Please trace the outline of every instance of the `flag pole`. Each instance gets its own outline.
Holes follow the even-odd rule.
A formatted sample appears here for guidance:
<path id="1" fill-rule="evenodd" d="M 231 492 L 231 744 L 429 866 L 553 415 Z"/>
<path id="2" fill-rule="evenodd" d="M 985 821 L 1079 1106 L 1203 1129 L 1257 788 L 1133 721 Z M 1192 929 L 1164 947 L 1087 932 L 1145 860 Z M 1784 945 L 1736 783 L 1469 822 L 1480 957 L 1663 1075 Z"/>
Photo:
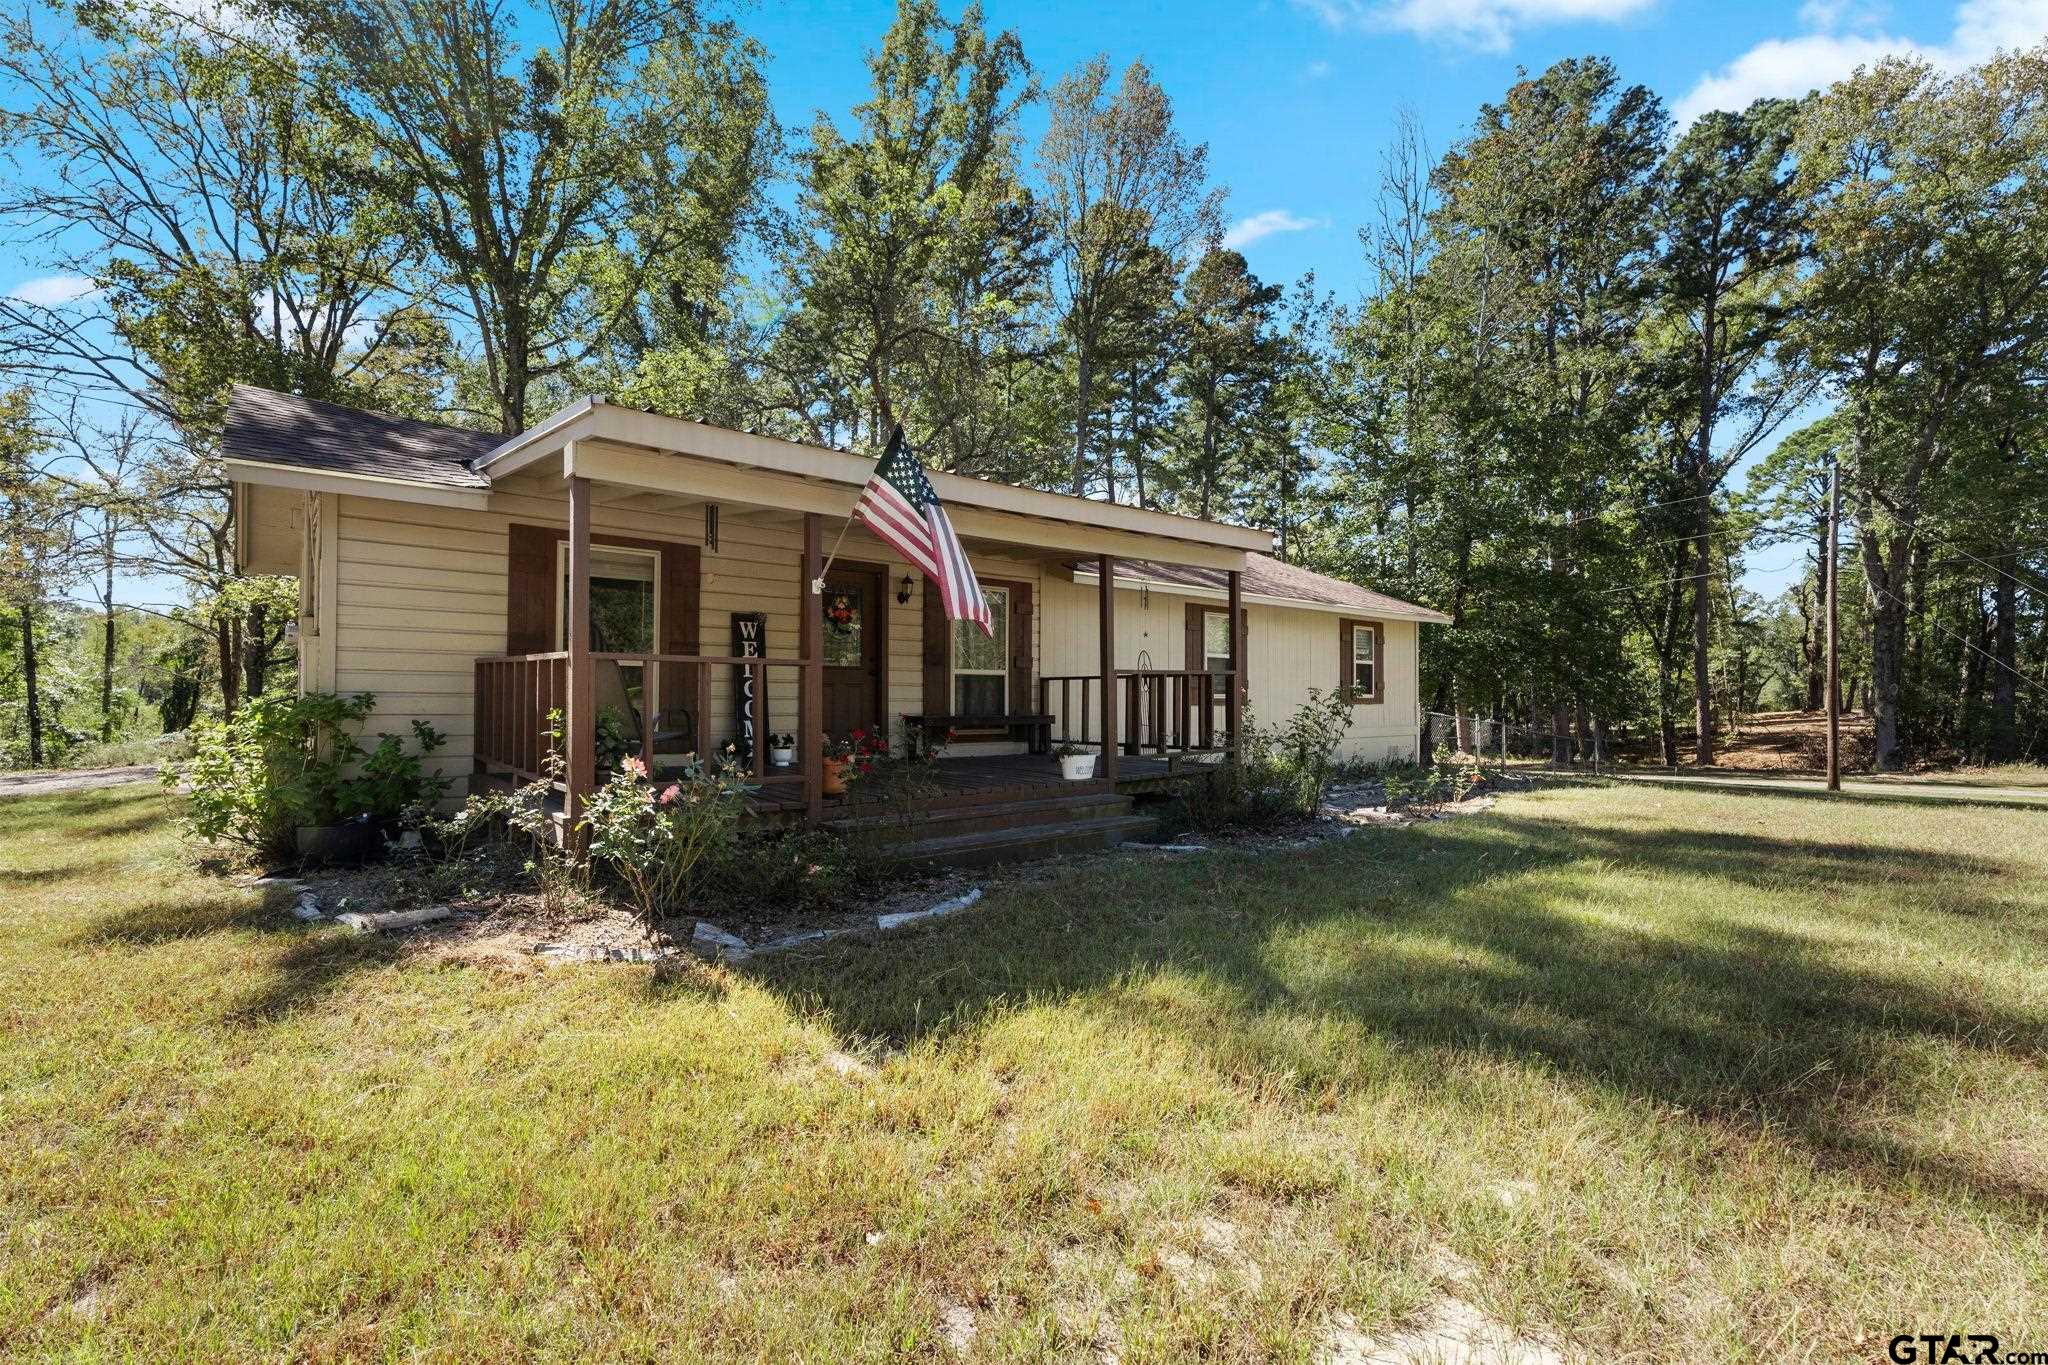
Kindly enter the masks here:
<path id="1" fill-rule="evenodd" d="M 825 588 L 826 578 L 832 564 L 855 517 L 855 513 L 850 512 L 820 570 L 819 576 L 813 579 L 810 586 L 813 595 L 822 596 Z"/>
<path id="2" fill-rule="evenodd" d="M 825 589 L 826 578 L 846 535 L 858 513 L 859 499 L 857 495 L 855 508 L 850 511 L 830 551 L 826 557 L 817 577 L 813 579 L 810 587 L 813 595 L 822 596 Z M 890 440 L 885 446 L 885 456 L 888 447 L 894 445 L 903 430 L 898 422 L 892 428 Z"/>

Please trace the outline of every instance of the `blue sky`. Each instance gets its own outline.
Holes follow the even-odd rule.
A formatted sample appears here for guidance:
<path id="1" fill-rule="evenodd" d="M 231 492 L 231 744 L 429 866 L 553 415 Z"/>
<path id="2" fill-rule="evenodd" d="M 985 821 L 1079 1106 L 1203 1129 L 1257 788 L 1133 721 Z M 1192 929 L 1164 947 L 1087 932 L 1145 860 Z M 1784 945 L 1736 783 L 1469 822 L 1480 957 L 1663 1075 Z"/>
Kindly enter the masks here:
<path id="1" fill-rule="evenodd" d="M 1916 54 L 1950 69 L 2048 36 L 2048 0 L 1948 0 L 1860 4 L 1853 0 L 1408 0 L 1179 0 L 1097 0 L 1086 5 L 985 0 L 990 27 L 1015 29 L 1033 66 L 1046 82 L 1099 51 L 1118 65 L 1142 57 L 1170 94 L 1186 137 L 1209 145 L 1214 180 L 1228 187 L 1232 242 L 1269 281 L 1287 282 L 1313 270 L 1322 285 L 1350 298 L 1367 282 L 1356 230 L 1372 217 L 1382 151 L 1401 108 L 1417 111 L 1435 155 L 1464 133 L 1480 103 L 1498 98 L 1523 67 L 1536 72 L 1561 57 L 1598 53 L 1613 58 L 1625 80 L 1649 85 L 1683 119 L 1711 107 L 1740 107 L 1756 96 L 1802 94 L 1886 53 Z M 778 115 L 797 131 L 820 109 L 839 119 L 866 94 L 865 56 L 893 15 L 893 0 L 822 0 L 797 5 L 760 0 L 740 20 L 771 52 L 770 78 Z M 17 244 L 0 242 L 0 291 L 54 303 L 77 285 L 39 270 Z M 1765 551 L 1745 579 L 1756 591 L 1777 592 L 1798 570 Z M 1030 112 L 1025 132 L 1033 144 L 1044 122 L 1042 109 Z"/>
<path id="2" fill-rule="evenodd" d="M 1522 68 L 1537 72 L 1560 58 L 1598 53 L 1614 60 L 1624 81 L 1649 85 L 1680 120 L 1766 96 L 1803 94 L 1885 54 L 1916 55 L 1951 69 L 2048 37 L 2048 0 L 1962 0 L 1958 3 L 1855 4 L 1852 0 L 1724 0 L 1265 0 L 1251 4 L 1212 0 L 1102 0 L 1086 5 L 983 0 L 990 27 L 1015 29 L 1034 68 L 1047 83 L 1099 51 L 1118 65 L 1143 58 L 1171 96 L 1186 137 L 1209 145 L 1213 178 L 1228 188 L 1233 240 L 1260 276 L 1284 283 L 1312 270 L 1322 286 L 1353 297 L 1369 283 L 1357 230 L 1373 218 L 1383 151 L 1402 107 L 1418 113 L 1434 155 L 1465 134 L 1480 104 L 1500 97 Z M 773 54 L 770 75 L 779 117 L 804 127 L 818 109 L 839 117 L 865 94 L 863 55 L 890 21 L 892 0 L 833 0 L 829 3 L 761 5 L 744 22 Z M 1782 546 L 1752 556 L 1743 582 L 1754 591 L 1775 596 L 1805 571 L 1797 551 Z M 1044 117 L 1037 109 L 1026 126 L 1034 143 Z"/>
<path id="3" fill-rule="evenodd" d="M 1400 107 L 1416 110 L 1437 153 L 1465 131 L 1481 102 L 1498 98 L 1523 67 L 1536 71 L 1562 57 L 1597 53 L 1613 58 L 1625 80 L 1647 84 L 1681 114 L 1767 95 L 1804 93 L 1880 53 L 1916 51 L 1947 66 L 1980 59 L 1993 49 L 2048 37 L 2048 0 L 2001 0 L 1861 6 L 1842 0 L 1775 0 L 1275 0 L 1249 4 L 1210 0 L 1111 0 L 1065 5 L 984 0 L 990 25 L 1017 31 L 1032 64 L 1047 82 L 1098 51 L 1120 64 L 1143 57 L 1169 92 L 1187 137 L 1209 144 L 1215 179 L 1229 187 L 1231 222 L 1270 230 L 1240 244 L 1257 273 L 1282 282 L 1309 270 L 1344 295 L 1365 283 L 1356 231 L 1372 214 L 1381 154 Z M 872 46 L 893 13 L 889 0 L 829 0 L 825 3 L 761 4 L 742 21 L 772 52 L 771 80 L 778 113 L 788 123 L 805 126 L 816 109 L 838 116 L 864 95 L 863 52 Z"/>

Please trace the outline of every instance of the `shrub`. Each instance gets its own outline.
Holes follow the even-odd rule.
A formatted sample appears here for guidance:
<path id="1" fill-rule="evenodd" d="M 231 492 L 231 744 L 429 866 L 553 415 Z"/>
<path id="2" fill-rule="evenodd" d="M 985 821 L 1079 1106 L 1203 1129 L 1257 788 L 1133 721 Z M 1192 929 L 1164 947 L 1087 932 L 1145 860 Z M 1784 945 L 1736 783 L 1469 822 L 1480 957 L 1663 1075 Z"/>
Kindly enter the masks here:
<path id="1" fill-rule="evenodd" d="M 410 811 L 430 806 L 445 788 L 445 779 L 425 774 L 422 758 L 445 740 L 423 721 L 412 724 L 419 753 L 407 754 L 399 737 L 383 734 L 375 752 L 366 753 L 351 731 L 375 708 L 373 693 L 295 695 L 275 691 L 247 700 L 228 721 L 196 728 L 183 777 L 191 787 L 185 822 L 192 833 L 211 842 L 235 842 L 272 857 L 290 851 L 297 827 L 333 825 L 361 815 L 388 826 Z M 181 775 L 167 763 L 162 775 L 173 786 Z M 348 778 L 343 772 L 358 762 L 362 769 Z"/>
<path id="2" fill-rule="evenodd" d="M 707 856 L 697 880 L 703 894 L 718 902 L 755 909 L 767 905 L 787 913 L 829 909 L 842 905 L 879 883 L 884 865 L 879 856 L 882 845 L 872 840 L 852 839 L 827 829 L 806 828 L 735 838 Z"/>
<path id="3" fill-rule="evenodd" d="M 732 839 L 749 789 L 735 766 L 724 761 L 714 765 L 693 758 L 673 781 L 657 789 L 640 758 L 623 758 L 618 773 L 591 796 L 584 818 L 592 861 L 608 867 L 625 888 L 637 912 L 651 928 L 687 891 L 699 862 Z"/>
<path id="4" fill-rule="evenodd" d="M 1480 781 L 1477 767 L 1449 763 L 1410 764 L 1389 764 L 1382 772 L 1381 780 L 1390 810 L 1404 810 L 1423 815 L 1433 815 L 1460 799 L 1466 789 Z"/>
<path id="5" fill-rule="evenodd" d="M 1348 693 L 1341 690 L 1326 694 L 1315 688 L 1282 727 L 1264 731 L 1247 717 L 1242 764 L 1225 764 L 1187 796 L 1186 819 L 1196 830 L 1213 831 L 1229 828 L 1266 828 L 1315 816 L 1337 771 L 1336 752 L 1354 717 Z"/>

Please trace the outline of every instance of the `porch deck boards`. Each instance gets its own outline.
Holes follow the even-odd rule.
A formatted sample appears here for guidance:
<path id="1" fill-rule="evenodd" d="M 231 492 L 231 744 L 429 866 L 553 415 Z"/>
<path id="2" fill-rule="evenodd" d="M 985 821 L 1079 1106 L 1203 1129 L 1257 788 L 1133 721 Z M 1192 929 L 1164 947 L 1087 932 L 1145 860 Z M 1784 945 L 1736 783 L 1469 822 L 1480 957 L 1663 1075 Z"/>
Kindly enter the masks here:
<path id="1" fill-rule="evenodd" d="M 1129 794 L 1170 788 L 1207 770 L 1209 765 L 1195 758 L 1173 761 L 1161 756 L 1120 756 L 1117 781 L 1069 782 L 1061 778 L 1056 761 L 1043 756 L 1024 754 L 939 759 L 932 767 L 938 794 L 925 805 L 934 809 L 1029 800 L 1060 792 L 1075 794 L 1118 792 Z M 765 786 L 751 798 L 755 814 L 771 819 L 802 813 L 803 796 L 800 784 L 774 784 Z M 876 803 L 862 801 L 857 783 L 845 797 L 826 797 L 825 820 L 861 815 L 874 808 Z"/>

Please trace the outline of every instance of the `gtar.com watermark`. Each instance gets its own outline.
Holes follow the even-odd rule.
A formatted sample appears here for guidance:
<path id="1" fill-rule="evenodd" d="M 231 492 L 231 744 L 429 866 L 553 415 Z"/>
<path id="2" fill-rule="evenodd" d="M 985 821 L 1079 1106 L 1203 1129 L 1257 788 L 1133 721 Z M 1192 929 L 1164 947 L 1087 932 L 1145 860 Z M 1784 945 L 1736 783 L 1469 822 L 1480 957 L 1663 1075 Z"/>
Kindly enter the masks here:
<path id="1" fill-rule="evenodd" d="M 1918 1333 L 1900 1333 L 1889 1340 L 1887 1358 L 1898 1365 L 2048 1365 L 2048 1349 L 2004 1349 L 1996 1334 Z"/>

